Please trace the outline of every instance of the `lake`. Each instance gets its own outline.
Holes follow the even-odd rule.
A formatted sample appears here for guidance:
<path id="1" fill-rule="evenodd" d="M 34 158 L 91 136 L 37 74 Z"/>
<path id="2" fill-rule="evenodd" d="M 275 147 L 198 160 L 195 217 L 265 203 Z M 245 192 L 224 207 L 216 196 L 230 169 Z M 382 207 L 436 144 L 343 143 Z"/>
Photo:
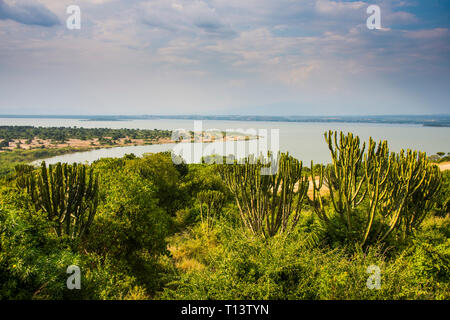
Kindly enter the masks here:
<path id="1" fill-rule="evenodd" d="M 363 141 L 368 141 L 370 136 L 377 141 L 382 140 L 387 140 L 391 151 L 398 151 L 403 148 L 407 148 L 424 151 L 431 155 L 441 151 L 446 153 L 450 151 L 450 127 L 425 127 L 417 125 L 403 125 L 352 123 L 309 123 L 287 122 L 239 121 L 205 120 L 202 124 L 202 130 L 220 130 L 241 131 L 254 130 L 258 135 L 262 135 L 266 129 L 269 135 L 279 129 L 279 149 L 284 152 L 288 151 L 292 155 L 308 164 L 312 160 L 317 163 L 328 163 L 330 159 L 329 151 L 323 137 L 323 133 L 328 130 L 350 132 L 360 136 Z M 175 120 L 169 119 L 153 120 L 109 121 L 84 121 L 73 119 L 45 119 L 23 118 L 0 118 L 0 125 L 26 125 L 48 127 L 56 127 L 117 128 L 161 129 L 174 130 L 179 129 L 194 130 L 194 120 Z M 100 149 L 54 157 L 46 160 L 47 163 L 66 162 L 91 162 L 104 157 L 121 157 L 128 153 L 133 153 L 138 156 L 147 153 L 167 151 L 176 148 L 181 148 L 193 150 L 199 147 L 198 144 L 188 144 L 182 143 L 139 146 L 132 146 Z M 241 142 L 220 144 L 216 142 L 200 145 L 204 150 L 203 156 L 214 153 L 226 155 L 232 148 L 236 150 L 251 149 L 252 141 L 239 141 Z M 269 146 L 275 140 L 262 138 L 258 143 L 269 141 Z M 195 156 L 194 161 L 200 158 Z"/>

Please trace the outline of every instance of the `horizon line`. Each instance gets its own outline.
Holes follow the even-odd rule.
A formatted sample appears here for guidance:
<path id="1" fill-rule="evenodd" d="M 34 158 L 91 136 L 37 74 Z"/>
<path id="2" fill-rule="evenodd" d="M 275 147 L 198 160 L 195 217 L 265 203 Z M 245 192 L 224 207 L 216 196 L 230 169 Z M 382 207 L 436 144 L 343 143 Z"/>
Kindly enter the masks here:
<path id="1" fill-rule="evenodd" d="M 283 115 L 268 115 L 246 114 L 0 114 L 0 118 L 3 117 L 46 117 L 44 116 L 53 117 L 123 117 L 145 117 L 143 116 L 152 117 L 201 117 L 269 117 L 274 118 L 297 117 L 387 117 L 408 116 L 412 117 L 427 116 L 450 116 L 450 113 L 406 114 L 400 113 L 398 114 L 345 114 L 337 115 L 339 114 L 323 115 L 301 115 L 297 114 Z"/>

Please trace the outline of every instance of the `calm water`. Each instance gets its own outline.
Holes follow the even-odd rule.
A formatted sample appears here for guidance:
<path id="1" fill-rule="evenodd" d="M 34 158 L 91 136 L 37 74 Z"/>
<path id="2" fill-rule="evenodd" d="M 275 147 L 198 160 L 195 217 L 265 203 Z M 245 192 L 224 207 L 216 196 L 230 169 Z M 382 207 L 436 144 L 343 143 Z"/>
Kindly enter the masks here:
<path id="1" fill-rule="evenodd" d="M 279 150 L 288 151 L 294 156 L 308 163 L 312 161 L 326 163 L 330 161 L 329 151 L 323 137 L 323 133 L 328 130 L 351 132 L 360 136 L 363 141 L 368 141 L 370 136 L 377 140 L 388 140 L 391 151 L 398 151 L 402 148 L 409 148 L 424 151 L 431 155 L 439 151 L 450 152 L 450 128 L 426 127 L 411 125 L 365 124 L 335 123 L 310 123 L 264 122 L 218 121 L 207 120 L 202 122 L 203 130 L 213 129 L 239 131 L 254 129 L 260 136 L 264 129 L 268 130 L 279 129 Z M 0 118 L 0 125 L 27 125 L 49 127 L 74 127 L 97 128 L 101 127 L 112 128 L 166 129 L 171 130 L 179 129 L 194 130 L 194 120 L 170 120 L 166 119 L 158 120 L 108 121 L 84 121 L 69 119 L 20 119 Z M 187 148 L 192 150 L 199 145 L 185 144 L 162 144 L 160 145 L 135 146 L 100 149 L 55 157 L 45 160 L 49 163 L 64 162 L 91 162 L 103 157 L 121 157 L 125 154 L 132 153 L 139 155 L 145 153 L 167 151 L 173 148 Z M 248 142 L 241 142 L 224 145 L 217 143 L 200 145 L 204 150 L 204 155 L 215 153 L 225 155 L 230 153 L 228 148 L 234 147 L 236 151 L 251 148 Z"/>

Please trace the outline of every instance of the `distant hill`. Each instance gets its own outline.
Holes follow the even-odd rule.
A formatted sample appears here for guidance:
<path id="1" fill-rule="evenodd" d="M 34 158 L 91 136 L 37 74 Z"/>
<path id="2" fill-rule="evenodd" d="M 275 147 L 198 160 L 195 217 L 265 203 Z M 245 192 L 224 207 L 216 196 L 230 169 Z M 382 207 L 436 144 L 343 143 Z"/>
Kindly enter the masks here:
<path id="1" fill-rule="evenodd" d="M 388 115 L 334 116 L 280 116 L 246 115 L 0 115 L 0 118 L 42 118 L 65 119 L 77 119 L 85 121 L 125 121 L 134 120 L 157 119 L 174 119 L 197 120 L 216 120 L 239 121 L 259 121 L 282 122 L 334 122 L 357 123 L 374 123 L 397 124 L 413 124 L 434 127 L 450 127 L 450 115 Z"/>

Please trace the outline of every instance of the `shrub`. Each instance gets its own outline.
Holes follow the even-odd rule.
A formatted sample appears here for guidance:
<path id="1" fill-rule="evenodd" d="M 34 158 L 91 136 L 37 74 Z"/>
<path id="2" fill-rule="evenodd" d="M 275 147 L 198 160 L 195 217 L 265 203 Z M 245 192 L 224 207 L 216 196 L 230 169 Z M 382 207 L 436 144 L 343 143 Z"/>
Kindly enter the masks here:
<path id="1" fill-rule="evenodd" d="M 289 235 L 280 235 L 265 239 L 251 234 L 247 231 L 233 230 L 223 225 L 215 229 L 214 240 L 203 241 L 203 245 L 193 245 L 202 239 L 201 229 L 194 229 L 190 235 L 185 235 L 180 244 L 176 241 L 177 250 L 176 257 L 177 261 L 182 261 L 183 257 L 190 260 L 190 265 L 201 264 L 201 268 L 188 268 L 173 276 L 174 280 L 160 293 L 159 298 L 166 299 L 323 299 L 446 299 L 450 298 L 449 292 L 448 271 L 445 267 L 445 261 L 435 262 L 424 257 L 422 251 L 398 252 L 388 257 L 380 246 L 369 246 L 364 251 L 357 249 L 351 254 L 343 248 L 330 249 L 326 246 L 318 246 L 308 241 L 309 235 L 300 230 Z M 381 288 L 372 290 L 367 287 L 368 278 L 371 274 L 366 271 L 370 265 L 377 265 L 381 271 Z M 430 270 L 425 262 L 432 263 L 434 267 Z"/>

